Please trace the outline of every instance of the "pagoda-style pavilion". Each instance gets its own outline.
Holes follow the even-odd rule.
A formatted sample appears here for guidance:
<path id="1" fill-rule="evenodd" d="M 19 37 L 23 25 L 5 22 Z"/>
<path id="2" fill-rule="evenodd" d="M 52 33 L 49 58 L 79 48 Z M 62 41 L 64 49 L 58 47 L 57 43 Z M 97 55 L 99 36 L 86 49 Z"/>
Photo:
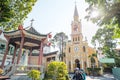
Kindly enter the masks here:
<path id="1" fill-rule="evenodd" d="M 28 62 L 29 63 L 31 59 L 30 60 L 33 49 L 34 50 L 39 50 L 39 52 L 38 65 L 41 65 L 42 63 L 43 53 L 43 49 L 44 45 L 46 45 L 48 41 L 48 38 L 49 34 L 41 34 L 36 31 L 32 26 L 25 28 L 24 29 L 22 25 L 21 25 L 17 28 L 19 29 L 14 31 L 8 32 L 3 32 L 5 37 L 6 37 L 7 41 L 6 47 L 6 51 L 5 51 L 1 66 L 1 68 L 3 68 L 5 63 L 6 58 L 8 54 L 9 49 L 9 45 L 13 45 L 14 47 L 14 52 L 12 60 L 12 63 L 14 63 L 16 57 L 17 59 L 16 64 L 19 64 L 20 63 L 20 59 L 22 55 L 22 49 L 26 49 L 30 51 Z M 16 54 L 17 50 L 18 49 L 19 49 L 18 54 Z"/>

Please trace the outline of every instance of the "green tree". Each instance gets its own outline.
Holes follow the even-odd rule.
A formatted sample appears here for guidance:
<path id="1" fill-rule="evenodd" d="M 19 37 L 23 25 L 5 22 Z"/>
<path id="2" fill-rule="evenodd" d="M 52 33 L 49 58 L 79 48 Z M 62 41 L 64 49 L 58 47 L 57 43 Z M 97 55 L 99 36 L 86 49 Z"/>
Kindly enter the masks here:
<path id="1" fill-rule="evenodd" d="M 63 51 L 64 47 L 65 48 L 67 40 L 68 40 L 68 36 L 63 32 L 60 32 L 56 34 L 55 35 L 52 40 L 53 43 L 59 48 L 60 52 L 61 53 L 59 57 L 60 57 L 60 58 L 62 62 L 65 55 Z"/>
<path id="2" fill-rule="evenodd" d="M 111 26 L 115 29 L 114 30 L 115 35 L 113 35 L 117 38 L 119 38 L 120 36 L 120 7 L 119 9 L 120 5 L 120 0 L 85 0 L 88 4 L 89 2 L 89 6 L 86 10 L 88 13 L 86 17 L 84 17 L 88 19 L 86 20 L 90 20 L 94 22 L 92 23 L 96 23 L 100 26 L 109 25 L 113 25 Z M 96 11 L 100 12 L 99 13 L 99 15 L 95 17 L 93 17 L 93 13 Z"/>
<path id="3" fill-rule="evenodd" d="M 98 42 L 100 48 L 101 46 L 104 54 L 105 52 L 107 55 L 108 51 L 112 51 L 112 50 L 116 48 L 116 42 L 114 38 L 113 39 L 114 31 L 113 33 L 114 29 L 115 28 L 104 27 L 102 27 L 98 29 L 95 35 L 94 37 L 93 35 L 92 42 L 94 44 L 97 44 Z M 109 49 L 110 50 L 108 50 L 108 49 Z M 113 52 L 111 52 L 111 53 L 112 53 Z M 110 53 L 109 52 L 109 54 L 110 54 Z M 97 42 L 97 43 L 96 43 L 96 42 Z"/>
<path id="4" fill-rule="evenodd" d="M 5 1 L 1 0 L 0 1 L 0 26 L 3 26 L 5 31 L 6 29 L 7 31 L 10 30 L 16 30 L 20 24 L 23 24 L 23 22 L 27 16 L 30 11 L 32 10 L 32 6 L 34 6 L 34 5 L 37 0 L 3 0 Z"/>
<path id="5" fill-rule="evenodd" d="M 97 56 L 95 53 L 94 54 L 87 56 L 89 57 L 91 62 L 91 66 L 95 66 L 96 61 L 95 60 L 95 59 Z"/>
<path id="6" fill-rule="evenodd" d="M 60 62 L 54 61 L 50 63 L 49 62 L 47 74 L 49 77 L 49 79 L 56 80 L 66 80 L 66 76 L 68 76 L 67 67 L 65 63 L 64 62 Z"/>
<path id="7" fill-rule="evenodd" d="M 113 37 L 114 33 L 114 28 L 109 26 L 108 24 L 108 26 L 99 28 L 95 35 L 94 37 L 93 35 L 92 42 L 93 44 L 97 44 L 98 42 L 99 46 L 99 48 L 100 46 L 104 55 L 105 53 L 106 57 L 110 58 L 114 58 L 116 63 L 116 66 L 120 66 L 119 59 L 120 61 L 120 57 L 118 56 L 117 55 L 117 54 L 115 50 L 117 42 L 116 41 Z M 113 67 L 113 64 L 112 64 L 107 65 Z"/>
<path id="8" fill-rule="evenodd" d="M 31 78 L 33 79 L 31 80 L 40 80 L 40 71 L 36 70 L 32 70 L 30 71 L 29 71 L 27 75 Z"/>
<path id="9" fill-rule="evenodd" d="M 119 9 L 120 5 L 120 0 L 85 0 L 88 4 L 89 2 L 89 6 L 86 10 L 88 13 L 86 17 L 84 17 L 88 20 L 90 20 L 94 23 L 98 23 L 96 24 L 100 26 L 101 27 L 102 25 L 102 28 L 99 28 L 97 32 L 93 38 L 92 41 L 95 45 L 96 40 L 99 44 L 101 48 L 102 47 L 103 54 L 104 53 L 105 53 L 107 57 L 111 58 L 115 58 L 116 65 L 119 66 L 120 66 L 119 64 L 119 60 L 120 60 L 118 56 L 117 56 L 115 51 L 116 45 L 116 41 L 112 38 L 120 38 L 120 7 Z M 98 11 L 99 14 L 97 15 L 99 16 L 93 17 L 92 14 L 96 11 Z"/>

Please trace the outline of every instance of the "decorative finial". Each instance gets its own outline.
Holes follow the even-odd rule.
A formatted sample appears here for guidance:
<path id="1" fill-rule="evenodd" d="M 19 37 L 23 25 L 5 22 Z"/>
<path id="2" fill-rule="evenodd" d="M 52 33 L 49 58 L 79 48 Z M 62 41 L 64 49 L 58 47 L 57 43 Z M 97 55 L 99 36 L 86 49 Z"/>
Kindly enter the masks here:
<path id="1" fill-rule="evenodd" d="M 87 37 L 85 35 L 85 41 L 87 41 Z"/>
<path id="2" fill-rule="evenodd" d="M 0 30 L 4 31 L 3 25 L 2 27 L 1 25 Z"/>
<path id="3" fill-rule="evenodd" d="M 31 22 L 31 27 L 32 27 L 34 19 L 32 19 Z"/>

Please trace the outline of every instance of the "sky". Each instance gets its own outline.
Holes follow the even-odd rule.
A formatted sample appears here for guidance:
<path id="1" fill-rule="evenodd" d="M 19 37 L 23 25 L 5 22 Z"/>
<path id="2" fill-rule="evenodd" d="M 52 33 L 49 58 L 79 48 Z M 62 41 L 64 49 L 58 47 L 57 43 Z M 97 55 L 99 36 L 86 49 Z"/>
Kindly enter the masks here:
<path id="1" fill-rule="evenodd" d="M 63 32 L 69 37 L 70 40 L 71 28 L 71 22 L 73 21 L 73 17 L 75 6 L 75 1 L 76 3 L 79 15 L 80 20 L 81 18 L 82 24 L 82 32 L 84 37 L 87 37 L 88 42 L 90 46 L 92 46 L 91 43 L 92 36 L 93 36 L 98 28 L 96 25 L 89 21 L 89 22 L 85 19 L 84 18 L 86 14 L 85 9 L 87 8 L 88 4 L 83 0 L 38 0 L 33 7 L 32 11 L 28 14 L 28 16 L 24 22 L 24 25 L 22 26 L 26 27 L 30 26 L 32 18 L 33 20 L 34 18 L 33 26 L 39 33 L 46 34 L 50 32 L 52 32 L 53 37 L 56 33 Z"/>

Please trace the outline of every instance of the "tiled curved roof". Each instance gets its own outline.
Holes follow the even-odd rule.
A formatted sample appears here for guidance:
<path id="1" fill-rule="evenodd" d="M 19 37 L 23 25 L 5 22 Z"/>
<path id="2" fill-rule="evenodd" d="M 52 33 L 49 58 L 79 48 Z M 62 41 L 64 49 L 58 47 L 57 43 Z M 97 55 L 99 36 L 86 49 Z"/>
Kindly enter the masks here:
<path id="1" fill-rule="evenodd" d="M 38 36 L 42 36 L 46 37 L 48 35 L 46 34 L 42 34 L 38 32 L 32 27 L 28 27 L 24 29 L 23 30 L 30 34 L 33 34 Z M 15 33 L 21 30 L 13 30 L 15 31 L 3 32 L 3 33 L 7 34 L 11 33 Z"/>
<path id="2" fill-rule="evenodd" d="M 41 34 L 38 32 L 32 27 L 28 27 L 24 29 L 26 30 L 24 31 L 26 31 L 33 34 L 41 36 L 47 36 L 45 34 Z"/>

